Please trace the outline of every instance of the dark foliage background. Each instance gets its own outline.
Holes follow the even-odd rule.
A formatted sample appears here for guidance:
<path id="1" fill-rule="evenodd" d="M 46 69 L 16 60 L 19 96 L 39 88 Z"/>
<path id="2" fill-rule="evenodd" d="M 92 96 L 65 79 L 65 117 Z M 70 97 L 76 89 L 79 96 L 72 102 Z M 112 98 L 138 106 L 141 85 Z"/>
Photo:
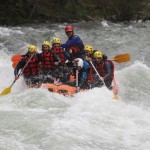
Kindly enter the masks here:
<path id="1" fill-rule="evenodd" d="M 93 21 L 105 19 L 114 22 L 125 21 L 129 21 L 133 19 L 141 19 L 144 21 L 148 19 L 150 19 L 150 0 L 1 0 L 0 3 L 0 24 L 3 25 L 15 25 L 25 23 L 29 23 L 44 22 L 48 21 L 55 22 L 74 22 L 82 20 L 93 20 Z"/>

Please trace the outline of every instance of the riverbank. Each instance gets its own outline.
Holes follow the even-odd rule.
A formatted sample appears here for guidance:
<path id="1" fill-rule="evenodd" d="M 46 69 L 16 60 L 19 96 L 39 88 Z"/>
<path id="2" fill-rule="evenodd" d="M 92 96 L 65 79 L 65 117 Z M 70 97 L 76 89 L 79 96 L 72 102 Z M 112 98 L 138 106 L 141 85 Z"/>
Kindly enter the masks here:
<path id="1" fill-rule="evenodd" d="M 111 22 L 119 22 L 135 20 L 140 20 L 145 21 L 150 19 L 150 2 L 145 1 L 145 2 L 139 0 L 135 0 L 131 1 L 127 0 L 120 2 L 120 0 L 115 0 L 112 2 L 110 1 L 106 2 L 98 0 L 95 0 L 95 2 L 91 0 L 75 0 L 77 1 L 72 0 L 68 1 L 64 0 L 48 0 L 50 1 L 44 0 L 43 1 L 37 0 L 27 0 L 21 1 L 23 0 L 11 1 L 7 1 L 1 0 L 4 2 L 0 2 L 0 25 L 14 25 L 12 26 L 19 25 L 29 23 L 42 23 L 49 22 L 53 23 L 57 22 L 61 23 L 65 22 L 72 23 L 82 21 L 98 21 L 107 20 Z"/>

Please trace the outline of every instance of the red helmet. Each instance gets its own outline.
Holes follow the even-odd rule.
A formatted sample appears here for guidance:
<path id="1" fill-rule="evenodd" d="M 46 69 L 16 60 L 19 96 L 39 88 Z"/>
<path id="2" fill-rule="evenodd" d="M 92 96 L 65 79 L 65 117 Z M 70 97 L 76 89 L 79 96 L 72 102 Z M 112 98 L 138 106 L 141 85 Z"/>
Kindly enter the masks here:
<path id="1" fill-rule="evenodd" d="M 65 28 L 65 32 L 72 31 L 73 31 L 73 26 L 66 26 Z"/>

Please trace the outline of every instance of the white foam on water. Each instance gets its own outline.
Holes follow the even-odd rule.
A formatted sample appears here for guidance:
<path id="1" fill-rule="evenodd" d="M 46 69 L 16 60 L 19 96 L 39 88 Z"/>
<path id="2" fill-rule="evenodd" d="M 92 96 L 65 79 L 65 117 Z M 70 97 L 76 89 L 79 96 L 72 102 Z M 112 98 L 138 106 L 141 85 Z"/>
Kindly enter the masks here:
<path id="1" fill-rule="evenodd" d="M 55 149 L 64 150 L 91 150 L 110 149 L 133 150 L 142 149 L 147 150 L 150 146 L 150 110 L 149 108 L 150 104 L 149 100 L 150 90 L 150 69 L 146 62 L 136 61 L 139 58 L 136 56 L 146 55 L 135 49 L 138 44 L 148 50 L 148 42 L 144 39 L 136 37 L 137 43 L 129 42 L 134 36 L 137 31 L 140 31 L 141 35 L 146 35 L 146 28 L 137 27 L 133 24 L 132 27 L 125 28 L 120 24 L 114 25 L 110 24 L 108 29 L 97 26 L 91 30 L 90 28 L 82 25 L 82 27 L 78 26 L 79 31 L 87 44 L 91 43 L 96 47 L 105 51 L 114 56 L 119 53 L 129 53 L 131 47 L 133 50 L 133 44 L 137 55 L 134 55 L 134 49 L 131 53 L 132 63 L 118 64 L 122 67 L 115 71 L 115 76 L 119 89 L 119 101 L 112 99 L 113 95 L 106 87 L 98 88 L 76 94 L 72 97 L 67 97 L 54 93 L 50 93 L 47 89 L 43 88 L 35 89 L 36 88 L 28 89 L 22 77 L 14 85 L 10 94 L 0 97 L 0 149 L 14 150 L 57 150 Z M 36 29 L 32 27 L 19 27 L 13 28 L 0 27 L 0 34 L 5 41 L 0 43 L 0 91 L 11 85 L 14 80 L 13 69 L 11 65 L 11 58 L 13 54 L 20 53 L 26 48 L 29 43 L 38 43 L 39 50 L 44 38 L 49 39 L 56 35 L 62 38 L 65 34 L 58 33 L 64 31 L 63 27 L 66 24 L 60 25 L 55 24 L 57 26 L 43 28 L 43 26 Z M 18 35 L 19 39 L 12 40 L 12 37 L 8 38 L 7 36 L 14 34 Z M 21 41 L 20 47 L 22 48 L 21 51 L 17 46 L 16 41 Z M 14 47 L 19 50 L 10 52 L 10 47 L 14 46 Z M 145 27 L 149 27 L 148 22 Z M 57 33 L 57 27 L 60 30 Z M 37 38 L 30 39 L 32 37 L 37 37 Z M 53 32 L 55 30 L 55 35 Z"/>

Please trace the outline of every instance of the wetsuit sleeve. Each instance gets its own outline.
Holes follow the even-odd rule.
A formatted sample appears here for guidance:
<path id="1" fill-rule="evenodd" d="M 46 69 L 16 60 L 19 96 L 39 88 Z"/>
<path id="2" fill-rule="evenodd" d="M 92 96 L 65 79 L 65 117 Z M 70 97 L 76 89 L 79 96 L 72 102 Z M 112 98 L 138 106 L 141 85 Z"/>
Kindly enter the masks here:
<path id="1" fill-rule="evenodd" d="M 71 60 L 71 58 L 69 53 L 65 50 L 64 49 L 64 54 L 67 60 L 68 59 L 70 62 Z"/>
<path id="2" fill-rule="evenodd" d="M 106 61 L 104 66 L 106 70 L 106 75 L 104 76 L 104 80 L 106 80 L 106 79 L 111 77 L 112 70 L 110 62 Z"/>
<path id="3" fill-rule="evenodd" d="M 57 56 L 53 50 L 51 48 L 51 52 L 52 52 L 54 57 L 54 61 L 56 61 L 60 64 L 61 63 L 61 59 Z"/>
<path id="4" fill-rule="evenodd" d="M 23 68 L 25 65 L 25 58 L 22 58 L 19 62 L 14 71 L 14 74 L 15 76 L 18 75 L 19 70 Z"/>

